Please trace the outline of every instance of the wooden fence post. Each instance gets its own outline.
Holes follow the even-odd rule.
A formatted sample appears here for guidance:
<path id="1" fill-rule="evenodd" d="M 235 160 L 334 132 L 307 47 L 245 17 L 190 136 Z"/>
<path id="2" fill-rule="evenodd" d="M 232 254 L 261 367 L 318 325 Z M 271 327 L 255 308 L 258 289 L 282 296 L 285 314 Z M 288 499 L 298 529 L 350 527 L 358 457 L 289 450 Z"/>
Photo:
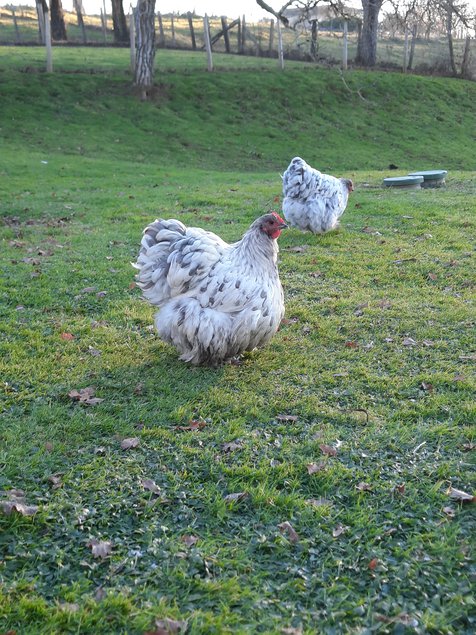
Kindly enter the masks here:
<path id="1" fill-rule="evenodd" d="M 19 30 L 16 16 L 14 7 L 11 7 L 13 23 L 15 31 L 16 44 L 17 43 L 18 45 L 21 41 L 21 38 Z"/>
<path id="2" fill-rule="evenodd" d="M 159 29 L 159 40 L 158 44 L 162 46 L 165 46 L 165 37 L 162 17 L 160 11 L 157 16 L 158 17 Z"/>
<path id="3" fill-rule="evenodd" d="M 347 70 L 348 66 L 348 24 L 347 20 L 344 21 L 343 34 L 343 53 L 342 66 L 343 70 Z"/>
<path id="4" fill-rule="evenodd" d="M 241 35 L 240 50 L 240 51 L 243 55 L 245 53 L 246 41 L 246 22 L 244 14 L 242 17 Z"/>
<path id="5" fill-rule="evenodd" d="M 404 44 L 403 63 L 403 73 L 407 73 L 408 59 L 408 30 L 405 26 Z"/>
<path id="6" fill-rule="evenodd" d="M 284 59 L 283 46 L 282 37 L 281 22 L 278 18 L 277 23 L 278 47 L 278 55 L 279 65 L 282 71 L 283 69 L 284 71 Z"/>
<path id="7" fill-rule="evenodd" d="M 274 38 L 274 28 L 275 22 L 274 24 L 274 19 L 270 19 L 269 39 L 269 48 L 268 48 L 270 56 L 271 56 L 273 50 Z"/>
<path id="8" fill-rule="evenodd" d="M 42 5 L 40 0 L 36 0 L 36 5 L 38 21 L 39 31 L 39 40 L 40 44 L 46 44 L 45 29 L 45 18 Z"/>
<path id="9" fill-rule="evenodd" d="M 230 43 L 228 29 L 227 23 L 227 19 L 225 16 L 221 16 L 221 21 L 222 27 L 225 46 L 226 53 L 230 53 Z"/>
<path id="10" fill-rule="evenodd" d="M 46 71 L 49 73 L 53 72 L 52 57 L 52 50 L 51 31 L 51 27 L 49 17 L 49 10 L 45 14 L 45 20 L 44 24 L 45 28 L 45 33 L 46 55 Z"/>
<path id="11" fill-rule="evenodd" d="M 100 15 L 102 28 L 103 33 L 104 43 L 105 45 L 107 42 L 107 19 L 105 13 L 101 7 L 100 11 Z"/>
<path id="12" fill-rule="evenodd" d="M 196 41 L 193 23 L 193 20 L 191 12 L 188 12 L 188 20 L 191 37 L 192 47 L 193 50 L 196 50 L 197 46 L 196 45 Z"/>
<path id="13" fill-rule="evenodd" d="M 73 0 L 73 6 L 76 12 L 77 18 L 77 23 L 81 30 L 82 34 L 83 43 L 85 44 L 87 43 L 87 39 L 85 27 L 82 12 L 82 4 L 81 0 Z"/>
<path id="14" fill-rule="evenodd" d="M 176 46 L 175 27 L 174 19 L 174 15 L 172 12 L 171 17 L 171 24 L 172 42 L 172 47 L 174 47 Z"/>
<path id="15" fill-rule="evenodd" d="M 207 54 L 207 61 L 208 71 L 211 72 L 213 71 L 213 67 L 212 52 L 210 40 L 209 22 L 207 14 L 205 14 L 203 20 L 204 30 L 204 34 L 205 46 Z"/>
<path id="16" fill-rule="evenodd" d="M 241 31 L 242 27 L 241 24 L 241 20 L 242 19 L 238 18 L 237 33 L 237 44 L 238 54 L 243 54 L 243 51 L 241 45 L 242 40 L 241 35 Z"/>
<path id="17" fill-rule="evenodd" d="M 130 36 L 130 53 L 131 71 L 134 75 L 135 70 L 136 58 L 136 52 L 135 47 L 136 49 L 135 36 L 135 15 L 134 8 L 130 4 L 129 22 Z"/>

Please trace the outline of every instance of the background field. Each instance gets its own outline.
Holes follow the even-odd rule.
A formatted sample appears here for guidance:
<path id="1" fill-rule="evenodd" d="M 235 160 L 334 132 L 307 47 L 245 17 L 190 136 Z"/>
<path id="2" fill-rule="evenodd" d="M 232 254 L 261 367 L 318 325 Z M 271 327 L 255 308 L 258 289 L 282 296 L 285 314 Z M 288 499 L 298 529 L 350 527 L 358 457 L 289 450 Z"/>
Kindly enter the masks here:
<path id="1" fill-rule="evenodd" d="M 130 85 L 127 50 L 62 49 L 55 53 L 56 74 L 44 74 L 41 49 L 0 47 L 1 114 L 0 201 L 3 275 L 0 281 L 2 424 L 0 431 L 0 631 L 24 633 L 161 633 L 154 620 L 175 619 L 190 633 L 470 633 L 474 631 L 473 558 L 474 504 L 452 499 L 450 487 L 474 494 L 474 360 L 475 86 L 472 82 L 363 72 L 340 73 L 295 62 L 279 73 L 273 60 L 259 60 L 217 55 L 217 72 L 206 73 L 200 53 L 160 51 L 157 57 L 157 91 L 151 103 L 139 103 Z M 208 228 L 232 242 L 265 210 L 280 209 L 281 174 L 296 153 L 324 171 L 353 178 L 356 187 L 339 231 L 320 237 L 289 229 L 281 236 L 280 270 L 286 297 L 286 320 L 269 346 L 246 357 L 241 365 L 213 369 L 188 367 L 152 333 L 152 309 L 140 301 L 129 262 L 135 259 L 143 227 L 159 215 Z M 449 169 L 444 189 L 398 192 L 382 188 L 383 177 L 427 168 Z M 68 393 L 93 386 L 100 402 L 82 405 Z M 94 556 L 91 542 L 110 543 L 111 553 Z M 16 499 L 33 514 L 5 513 Z M 127 437 L 139 443 L 126 451 L 120 445 Z"/>

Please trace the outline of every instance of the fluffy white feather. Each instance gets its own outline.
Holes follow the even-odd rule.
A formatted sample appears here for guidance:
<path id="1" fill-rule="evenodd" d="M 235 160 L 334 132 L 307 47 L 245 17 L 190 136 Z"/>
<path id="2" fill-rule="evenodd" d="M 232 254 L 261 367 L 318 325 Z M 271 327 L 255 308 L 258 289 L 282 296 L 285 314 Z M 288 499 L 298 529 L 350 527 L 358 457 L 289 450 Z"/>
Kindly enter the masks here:
<path id="1" fill-rule="evenodd" d="M 159 337 L 177 347 L 182 360 L 196 364 L 205 363 L 215 365 L 244 352 L 266 344 L 276 331 L 284 314 L 284 298 L 277 267 L 277 238 L 286 224 L 277 214 L 271 213 L 258 218 L 251 226 L 240 241 L 230 245 L 215 234 L 199 228 L 187 227 L 178 220 L 156 220 L 145 229 L 137 262 L 134 266 L 139 270 L 136 281 L 145 298 L 160 309 L 156 315 L 155 322 Z"/>
<path id="2" fill-rule="evenodd" d="M 343 179 L 322 173 L 308 165 L 301 157 L 294 157 L 283 175 L 283 214 L 289 224 L 303 230 L 308 230 L 314 233 L 324 233 L 336 228 L 347 205 L 349 193 L 354 189 L 351 179 Z"/>

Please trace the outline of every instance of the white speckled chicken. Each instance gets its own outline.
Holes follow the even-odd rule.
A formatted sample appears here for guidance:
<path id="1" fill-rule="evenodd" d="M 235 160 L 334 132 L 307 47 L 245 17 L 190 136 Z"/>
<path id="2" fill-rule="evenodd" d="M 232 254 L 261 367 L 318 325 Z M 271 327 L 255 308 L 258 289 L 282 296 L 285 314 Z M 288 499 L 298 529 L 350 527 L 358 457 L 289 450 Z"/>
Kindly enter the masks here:
<path id="1" fill-rule="evenodd" d="M 351 179 L 337 178 L 320 172 L 310 166 L 301 157 L 294 157 L 283 175 L 283 215 L 290 225 L 319 234 L 327 232 L 337 227 L 341 216 L 346 208 L 350 192 L 354 189 Z"/>
<path id="2" fill-rule="evenodd" d="M 151 304 L 160 307 L 155 319 L 156 328 L 160 337 L 177 348 L 182 360 L 196 364 L 217 365 L 246 351 L 265 345 L 277 330 L 284 313 L 284 298 L 277 267 L 278 238 L 283 228 L 287 226 L 280 216 L 274 213 L 268 213 L 255 220 L 239 242 L 229 244 L 213 233 L 194 227 L 187 227 L 178 220 L 156 220 L 145 229 L 137 262 L 134 266 L 139 270 L 136 281 L 144 296 Z"/>

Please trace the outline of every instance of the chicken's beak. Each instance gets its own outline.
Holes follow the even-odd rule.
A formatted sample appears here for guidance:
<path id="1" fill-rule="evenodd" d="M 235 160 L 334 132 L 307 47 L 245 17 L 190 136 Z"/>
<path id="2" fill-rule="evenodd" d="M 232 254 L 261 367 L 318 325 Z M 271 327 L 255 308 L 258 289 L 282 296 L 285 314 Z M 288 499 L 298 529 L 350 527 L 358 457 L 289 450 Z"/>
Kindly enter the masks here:
<path id="1" fill-rule="evenodd" d="M 279 227 L 280 231 L 282 229 L 288 228 L 288 225 L 284 222 L 280 222 Z"/>

